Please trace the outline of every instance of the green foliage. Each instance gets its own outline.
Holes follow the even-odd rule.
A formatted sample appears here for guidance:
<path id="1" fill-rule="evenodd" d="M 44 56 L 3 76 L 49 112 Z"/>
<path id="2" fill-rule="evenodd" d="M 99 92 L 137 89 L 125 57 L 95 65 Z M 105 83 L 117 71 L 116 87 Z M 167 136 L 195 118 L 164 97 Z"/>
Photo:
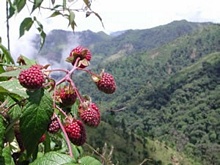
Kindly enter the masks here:
<path id="1" fill-rule="evenodd" d="M 101 165 L 101 163 L 99 161 L 94 158 L 88 156 L 84 156 L 86 157 L 82 157 L 79 161 L 80 161 L 80 163 L 87 165 Z"/>
<path id="2" fill-rule="evenodd" d="M 0 54 L 1 63 L 2 63 L 10 64 L 10 63 L 14 64 L 14 61 L 10 53 L 5 46 L 1 44 L 1 41 L 0 44 L 0 51 L 1 49 Z M 2 69 L 2 64 L 1 65 L 1 72 L 0 73 L 2 73 L 3 67 Z"/>
<path id="3" fill-rule="evenodd" d="M 49 152 L 47 153 L 43 156 L 38 159 L 37 159 L 32 163 L 29 165 L 43 165 L 41 164 L 56 165 L 58 164 L 63 165 L 69 165 L 67 164 L 77 165 L 77 163 L 69 156 L 68 155 L 55 152 Z"/>
<path id="4" fill-rule="evenodd" d="M 46 132 L 48 124 L 49 124 L 51 117 L 53 113 L 52 102 L 52 100 L 49 93 L 42 89 L 40 89 L 37 91 L 28 93 L 29 97 L 22 111 L 23 111 L 20 121 L 20 127 L 21 135 L 23 138 L 24 145 L 27 151 L 27 154 L 30 155 L 36 148 L 42 135 Z"/>

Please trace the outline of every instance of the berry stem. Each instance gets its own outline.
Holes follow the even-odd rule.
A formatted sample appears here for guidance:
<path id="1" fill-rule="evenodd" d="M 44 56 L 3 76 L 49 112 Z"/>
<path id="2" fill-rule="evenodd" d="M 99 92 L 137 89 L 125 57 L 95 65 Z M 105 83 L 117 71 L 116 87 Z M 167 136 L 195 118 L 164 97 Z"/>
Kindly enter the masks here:
<path id="1" fill-rule="evenodd" d="M 68 117 L 66 114 L 59 106 L 55 105 L 55 109 L 56 108 L 66 117 Z"/>
<path id="2" fill-rule="evenodd" d="M 65 69 L 50 69 L 52 70 L 47 70 L 47 72 L 60 71 L 65 72 L 67 74 L 69 71 Z"/>
<path id="3" fill-rule="evenodd" d="M 70 140 L 69 139 L 64 127 L 62 123 L 61 122 L 61 121 L 57 115 L 55 113 L 55 117 L 56 117 L 62 131 L 66 140 L 66 141 L 68 148 L 70 157 L 73 157 L 73 154 Z"/>

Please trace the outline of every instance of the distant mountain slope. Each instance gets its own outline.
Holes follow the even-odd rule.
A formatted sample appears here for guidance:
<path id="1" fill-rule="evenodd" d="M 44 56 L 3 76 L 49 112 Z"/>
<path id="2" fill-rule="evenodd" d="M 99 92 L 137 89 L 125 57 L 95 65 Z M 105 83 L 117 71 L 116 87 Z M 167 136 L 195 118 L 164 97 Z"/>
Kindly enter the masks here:
<path id="1" fill-rule="evenodd" d="M 102 108 L 110 112 L 103 113 L 105 122 L 111 122 L 110 117 L 113 113 L 116 121 L 121 123 L 124 118 L 127 130 L 133 130 L 141 136 L 148 136 L 166 141 L 171 145 L 175 146 L 179 151 L 183 151 L 193 157 L 197 157 L 205 164 L 213 164 L 216 162 L 220 162 L 219 157 L 220 151 L 219 116 L 219 110 L 220 106 L 219 101 L 220 86 L 219 75 L 220 43 L 220 26 L 212 24 L 201 25 L 201 26 L 189 35 L 184 35 L 159 47 L 150 50 L 145 52 L 136 52 L 131 55 L 121 57 L 120 60 L 110 61 L 98 66 L 98 70 L 104 67 L 109 72 L 115 76 L 118 88 L 115 94 L 107 96 L 97 91 L 94 84 L 86 78 L 81 77 L 78 79 L 85 83 L 76 85 L 82 86 L 81 91 L 84 93 L 91 93 L 93 100 L 101 102 Z"/>
<path id="2" fill-rule="evenodd" d="M 73 45 L 81 44 L 90 48 L 93 54 L 92 62 L 93 66 L 92 70 L 98 73 L 104 68 L 108 72 L 114 75 L 117 85 L 117 91 L 112 95 L 107 95 L 99 92 L 94 84 L 85 74 L 73 78 L 82 94 L 91 94 L 93 101 L 97 103 L 102 111 L 102 119 L 113 127 L 126 132 L 132 132 L 143 138 L 146 137 L 163 141 L 169 146 L 173 147 L 205 165 L 220 164 L 220 124 L 219 120 L 220 108 L 220 82 L 219 78 L 220 68 L 220 27 L 218 24 L 206 23 L 193 23 L 184 21 L 175 21 L 166 25 L 144 30 L 129 30 L 117 36 L 110 36 L 103 33 L 94 33 L 90 31 L 82 32 L 75 34 L 62 31 L 55 31 L 49 35 L 46 42 L 47 46 L 41 52 L 46 58 L 51 52 L 59 62 L 63 50 L 69 49 Z M 96 141 L 97 145 L 101 143 L 91 138 L 91 141 Z M 123 153 L 119 148 L 117 154 Z M 118 141 L 115 141 L 115 145 L 118 145 Z M 138 160 L 136 153 L 134 158 Z"/>
<path id="3" fill-rule="evenodd" d="M 132 54 L 136 52 L 143 52 L 162 46 L 162 45 L 172 41 L 181 36 L 193 33 L 193 31 L 202 27 L 208 25 L 208 23 L 193 23 L 183 20 L 181 21 L 175 21 L 170 23 L 166 25 L 160 26 L 154 28 L 142 30 L 129 30 L 125 31 L 119 35 L 108 35 L 102 32 L 95 33 L 89 30 L 80 32 L 74 32 L 59 30 L 54 30 L 49 33 L 46 38 L 45 45 L 39 54 L 49 59 L 53 59 L 59 63 L 62 58 L 62 53 L 66 50 L 70 51 L 73 48 L 78 45 L 82 45 L 88 47 L 93 52 L 94 60 L 91 62 L 99 63 L 107 57 L 118 53 L 123 49 L 128 51 L 123 51 L 123 55 Z M 35 43 L 36 47 L 39 47 L 39 42 L 40 38 L 37 37 L 33 42 Z"/>

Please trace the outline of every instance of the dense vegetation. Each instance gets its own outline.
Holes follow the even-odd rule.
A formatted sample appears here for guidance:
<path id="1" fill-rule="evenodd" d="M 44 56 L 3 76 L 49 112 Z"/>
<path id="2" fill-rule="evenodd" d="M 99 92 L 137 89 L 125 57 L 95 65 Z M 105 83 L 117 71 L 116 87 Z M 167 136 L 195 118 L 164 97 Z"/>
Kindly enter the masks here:
<path id="1" fill-rule="evenodd" d="M 148 142 L 158 140 L 165 143 L 166 148 L 169 146 L 180 153 L 184 153 L 194 161 L 183 162 L 187 159 L 182 155 L 183 160 L 179 158 L 179 163 L 186 164 L 220 164 L 220 98 L 220 26 L 209 23 L 192 23 L 184 21 L 177 21 L 166 25 L 144 30 L 132 30 L 126 31 L 118 36 L 109 36 L 102 33 L 95 34 L 89 31 L 84 32 L 77 34 L 77 37 L 82 36 L 80 42 L 91 48 L 93 52 L 94 59 L 93 63 L 97 65 L 97 73 L 103 68 L 115 75 L 118 89 L 116 93 L 110 96 L 103 95 L 93 90 L 94 84 L 80 75 L 77 79 L 84 83 L 77 84 L 84 93 L 91 93 L 94 100 L 99 101 L 99 106 L 103 109 L 102 117 L 105 122 L 98 130 L 98 134 L 91 130 L 92 137 L 89 140 L 94 147 L 102 147 L 105 142 L 115 146 L 113 157 L 115 161 L 120 160 L 120 164 L 137 164 L 141 162 L 146 158 L 152 157 L 153 152 L 159 153 L 159 151 L 154 151 Z M 163 156 L 145 162 L 154 164 L 171 163 L 173 161 L 166 162 Z M 105 137 L 105 141 L 98 140 L 97 136 Z M 127 158 L 133 155 L 132 160 Z M 140 139 L 137 144 L 135 139 Z M 61 44 L 65 46 L 65 42 Z M 106 61 L 102 61 L 105 57 Z"/>

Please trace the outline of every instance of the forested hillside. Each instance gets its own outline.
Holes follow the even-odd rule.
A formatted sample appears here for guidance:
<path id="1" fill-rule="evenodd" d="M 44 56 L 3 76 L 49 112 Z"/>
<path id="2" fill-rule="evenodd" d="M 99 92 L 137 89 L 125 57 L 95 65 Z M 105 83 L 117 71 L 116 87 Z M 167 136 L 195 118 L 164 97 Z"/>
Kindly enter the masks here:
<path id="1" fill-rule="evenodd" d="M 102 110 L 102 117 L 105 124 L 101 125 L 97 132 L 90 131 L 96 137 L 89 140 L 94 147 L 101 147 L 105 142 L 115 146 L 114 154 L 113 160 L 129 164 L 139 163 L 146 158 L 154 157 L 150 154 L 154 152 L 159 153 L 160 149 L 156 151 L 147 147 L 150 140 L 164 142 L 166 147 L 170 147 L 179 152 L 184 154 L 193 161 L 187 161 L 184 156 L 178 160 L 180 164 L 194 164 L 215 165 L 220 164 L 220 70 L 220 26 L 209 23 L 192 23 L 184 21 L 176 21 L 166 25 L 144 30 L 128 30 L 118 36 L 112 36 L 102 33 L 95 33 L 88 31 L 73 35 L 72 42 L 77 35 L 78 44 L 83 44 L 91 48 L 94 57 L 93 62 L 96 66 L 97 74 L 103 68 L 115 76 L 117 87 L 116 93 L 110 96 L 106 95 L 94 90 L 94 83 L 85 78 L 78 76 L 76 81 L 82 93 L 92 93 L 91 97 L 99 105 Z M 54 47 L 53 51 L 59 58 L 61 51 L 66 45 L 64 40 L 60 40 L 60 44 Z M 172 163 L 172 161 L 166 162 L 164 157 L 153 158 L 151 162 L 145 161 L 149 164 L 159 164 Z M 51 37 L 61 34 L 56 31 L 49 35 L 46 43 L 46 47 L 51 47 Z M 125 149 L 118 148 L 120 140 L 124 144 L 131 144 L 123 147 L 129 147 Z M 67 41 L 71 41 L 70 32 L 63 32 L 62 36 L 69 37 Z M 134 156 L 134 162 L 128 160 L 125 156 L 130 156 Z M 41 53 L 47 56 L 47 49 L 43 49 Z M 114 139 L 108 139 L 112 135 Z M 131 150 L 135 145 L 136 149 Z M 140 139 L 137 144 L 136 139 Z M 101 137 L 105 139 L 100 141 Z M 57 62 L 61 59 L 57 58 Z"/>

